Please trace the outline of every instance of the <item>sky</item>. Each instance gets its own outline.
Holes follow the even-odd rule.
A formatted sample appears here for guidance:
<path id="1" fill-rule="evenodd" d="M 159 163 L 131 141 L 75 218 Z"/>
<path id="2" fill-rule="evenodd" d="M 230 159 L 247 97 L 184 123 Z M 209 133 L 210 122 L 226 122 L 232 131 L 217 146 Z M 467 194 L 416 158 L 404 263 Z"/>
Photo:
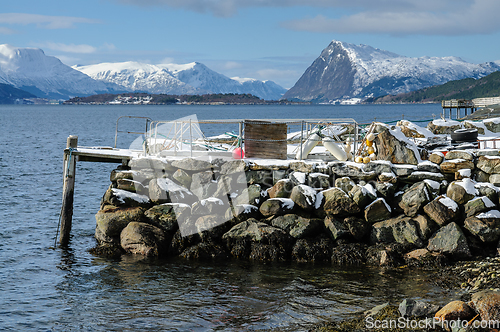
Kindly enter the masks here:
<path id="1" fill-rule="evenodd" d="M 76 64 L 85 65 L 107 62 L 135 61 L 153 64 L 170 63 L 182 64 L 197 61 L 226 76 L 270 80 L 290 89 L 304 72 L 332 40 L 368 45 L 409 57 L 434 56 L 456 56 L 473 63 L 500 60 L 500 0 L 179 0 L 18 0 L 3 2 L 0 11 L 0 43 L 20 47 L 35 47 L 71 66 Z"/>

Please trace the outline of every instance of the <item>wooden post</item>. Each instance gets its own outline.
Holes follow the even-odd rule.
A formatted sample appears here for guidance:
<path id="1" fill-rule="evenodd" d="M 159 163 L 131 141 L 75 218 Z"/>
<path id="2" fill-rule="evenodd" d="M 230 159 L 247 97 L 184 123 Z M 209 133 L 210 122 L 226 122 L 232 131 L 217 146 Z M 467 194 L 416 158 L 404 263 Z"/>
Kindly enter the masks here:
<path id="1" fill-rule="evenodd" d="M 64 168 L 63 172 L 64 176 L 61 216 L 60 233 L 59 242 L 61 246 L 66 246 L 69 242 L 70 233 L 72 225 L 73 206 L 76 160 L 76 156 L 71 153 L 77 148 L 78 136 L 72 136 L 72 135 L 67 138 L 67 144 L 64 156 Z"/>

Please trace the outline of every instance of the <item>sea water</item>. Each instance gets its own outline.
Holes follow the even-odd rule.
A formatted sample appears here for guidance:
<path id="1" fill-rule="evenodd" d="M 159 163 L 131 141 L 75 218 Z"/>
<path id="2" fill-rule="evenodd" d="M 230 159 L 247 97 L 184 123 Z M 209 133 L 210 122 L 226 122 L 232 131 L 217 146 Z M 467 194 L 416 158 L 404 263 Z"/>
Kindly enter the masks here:
<path id="1" fill-rule="evenodd" d="M 428 120 L 441 113 L 440 105 L 367 105 L 351 106 L 299 105 L 251 106 L 192 106 L 182 105 L 160 106 L 138 105 L 128 106 L 0 105 L 0 112 L 0 258 L 0 331 L 223 331 L 268 330 L 293 331 L 307 330 L 311 324 L 329 320 L 339 320 L 387 301 L 396 304 L 407 298 L 421 299 L 441 304 L 454 297 L 455 293 L 432 286 L 428 281 L 429 273 L 424 271 L 388 270 L 370 267 L 340 267 L 327 264 L 263 263 L 232 260 L 217 262 L 188 261 L 176 258 L 162 259 L 146 259 L 139 256 L 126 255 L 116 260 L 92 256 L 87 251 L 96 245 L 94 237 L 96 213 L 102 196 L 109 185 L 109 173 L 117 165 L 81 162 L 77 163 L 72 234 L 68 249 L 58 248 L 55 243 L 61 204 L 63 152 L 68 135 L 78 135 L 80 146 L 113 146 L 117 118 L 123 115 L 145 116 L 157 120 L 172 120 L 195 113 L 200 120 L 215 119 L 263 119 L 352 118 L 361 124 L 373 121 L 394 121 L 399 119 Z M 119 144 L 126 148 L 138 135 L 119 134 Z M 219 134 L 227 128 L 206 125 L 206 136 Z"/>

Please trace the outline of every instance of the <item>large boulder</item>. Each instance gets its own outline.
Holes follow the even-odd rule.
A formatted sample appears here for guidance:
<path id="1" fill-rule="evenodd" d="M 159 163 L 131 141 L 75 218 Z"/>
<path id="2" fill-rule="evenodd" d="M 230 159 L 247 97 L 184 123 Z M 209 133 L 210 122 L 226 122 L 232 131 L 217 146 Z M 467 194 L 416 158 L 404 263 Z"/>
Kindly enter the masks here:
<path id="1" fill-rule="evenodd" d="M 268 193 L 270 198 L 290 198 L 291 193 L 294 187 L 294 186 L 293 182 L 289 179 L 282 179 L 277 182 L 276 182 L 272 188 L 268 189 Z"/>
<path id="2" fill-rule="evenodd" d="M 103 209 L 99 210 L 95 216 L 96 220 L 96 230 L 95 235 L 97 240 L 102 243 L 116 243 L 123 229 L 131 222 L 139 222 L 143 221 L 145 208 L 140 207 L 130 207 L 120 208 L 108 206 Z"/>
<path id="3" fill-rule="evenodd" d="M 295 203 L 291 199 L 287 198 L 272 198 L 267 200 L 261 205 L 259 210 L 262 215 L 266 217 L 271 216 L 277 216 L 292 213 L 295 207 Z"/>
<path id="4" fill-rule="evenodd" d="M 205 215 L 219 215 L 224 216 L 228 206 L 223 200 L 213 197 L 209 197 L 211 198 L 204 199 L 193 204 L 191 210 L 192 215 L 198 215 L 196 216 Z"/>
<path id="5" fill-rule="evenodd" d="M 149 196 L 152 202 L 157 204 L 170 203 L 182 203 L 192 205 L 198 198 L 190 191 L 186 188 L 176 183 L 172 180 L 167 178 L 158 178 L 156 179 L 152 179 L 149 183 Z"/>
<path id="6" fill-rule="evenodd" d="M 403 210 L 406 215 L 412 217 L 417 215 L 430 200 L 431 196 L 429 192 L 427 184 L 424 182 L 418 182 L 412 186 L 403 194 L 399 205 Z"/>
<path id="7" fill-rule="evenodd" d="M 324 197 L 324 210 L 327 214 L 332 215 L 339 215 L 343 216 L 356 214 L 361 212 L 359 206 L 342 190 L 335 187 L 321 192 Z"/>
<path id="8" fill-rule="evenodd" d="M 370 184 L 368 184 L 364 186 L 356 185 L 355 184 L 349 192 L 349 195 L 355 203 L 355 204 L 361 208 L 364 208 L 372 202 L 377 198 L 376 192 Z"/>
<path id="9" fill-rule="evenodd" d="M 432 314 L 433 315 L 439 310 L 439 306 L 422 301 L 418 300 L 410 299 L 404 299 L 399 305 L 399 311 L 402 317 L 426 317 Z M 420 250 L 425 250 L 424 248 Z"/>
<path id="10" fill-rule="evenodd" d="M 354 181 L 351 178 L 347 177 L 340 177 L 342 178 L 337 178 L 335 181 L 335 187 L 342 189 L 343 191 L 347 193 L 356 185 Z"/>
<path id="11" fill-rule="evenodd" d="M 379 133 L 375 139 L 375 143 L 377 147 L 377 159 L 389 161 L 394 164 L 411 164 L 416 165 L 421 161 L 420 154 L 417 148 L 417 146 L 402 133 L 400 128 L 394 126 L 392 130 L 387 126 L 378 125 Z"/>
<path id="12" fill-rule="evenodd" d="M 482 197 L 477 197 L 469 201 L 465 204 L 465 213 L 467 217 L 473 216 L 479 214 L 479 213 L 488 211 L 494 208 L 496 208 L 496 204 L 491 201 L 491 199 L 486 196 L 480 196 Z"/>
<path id="13" fill-rule="evenodd" d="M 476 167 L 482 171 L 488 174 L 499 174 L 500 172 L 500 157 L 498 156 L 479 156 L 478 158 Z"/>
<path id="14" fill-rule="evenodd" d="M 464 223 L 465 228 L 472 234 L 476 236 L 483 242 L 488 242 L 490 243 L 498 241 L 500 237 L 500 212 L 497 210 L 493 210 L 485 213 L 481 213 L 476 216 L 467 217 Z"/>
<path id="15" fill-rule="evenodd" d="M 412 218 L 404 216 L 399 216 L 399 217 L 379 222 L 372 225 L 371 239 L 371 243 L 389 243 L 396 242 L 402 244 L 410 244 L 419 247 L 423 246 L 423 241 L 421 240 L 416 222 Z"/>
<path id="16" fill-rule="evenodd" d="M 198 197 L 199 201 L 209 197 L 213 196 L 217 189 L 218 185 L 215 181 L 214 174 L 210 171 L 203 171 L 205 172 L 200 172 L 192 174 L 192 179 L 190 187 L 191 192 Z"/>
<path id="17" fill-rule="evenodd" d="M 462 159 L 454 159 L 452 160 L 447 160 L 440 164 L 441 170 L 444 174 L 445 173 L 453 174 L 460 170 L 465 169 L 469 169 L 471 170 L 475 168 L 474 163 L 473 161 Z"/>
<path id="18" fill-rule="evenodd" d="M 290 198 L 297 206 L 305 210 L 312 210 L 315 208 L 317 196 L 317 193 L 315 189 L 309 186 L 305 185 L 298 185 L 293 188 L 291 193 Z"/>
<path id="19" fill-rule="evenodd" d="M 482 321 L 500 321 L 500 290 L 485 290 L 479 292 L 472 295 L 471 300 L 475 309 L 479 314 Z"/>
<path id="20" fill-rule="evenodd" d="M 424 206 L 424 210 L 426 214 L 440 226 L 444 226 L 450 222 L 457 221 L 460 216 L 460 211 L 457 203 L 451 199 L 444 196 L 440 196 Z"/>
<path id="21" fill-rule="evenodd" d="M 139 222 L 131 222 L 123 229 L 120 235 L 120 244 L 125 251 L 134 254 L 140 254 L 146 256 L 161 256 L 166 250 L 166 238 L 164 232 L 159 228 L 151 224 Z"/>
<path id="22" fill-rule="evenodd" d="M 191 215 L 191 208 L 189 205 L 176 203 L 165 203 L 167 204 L 158 205 L 154 206 L 146 211 L 145 211 L 144 215 L 148 223 L 150 223 L 160 227 L 166 232 L 175 232 L 178 228 L 178 223 L 182 222 Z"/>
<path id="23" fill-rule="evenodd" d="M 225 214 L 226 220 L 231 221 L 235 224 L 241 222 L 250 218 L 260 219 L 261 215 L 258 207 L 253 205 L 247 204 L 242 204 L 234 206 L 228 208 Z"/>
<path id="24" fill-rule="evenodd" d="M 360 218 L 355 217 L 353 216 L 349 216 L 351 217 L 347 217 L 343 220 L 343 224 L 346 225 L 349 231 L 353 238 L 357 241 L 363 241 L 363 240 L 369 233 L 371 229 L 371 224 Z M 326 227 L 326 222 L 325 225 Z"/>
<path id="25" fill-rule="evenodd" d="M 351 233 L 348 226 L 343 221 L 343 220 L 330 216 L 329 216 L 324 219 L 324 225 L 326 233 L 327 234 L 334 240 L 338 240 L 337 239 L 349 237 Z"/>
<path id="26" fill-rule="evenodd" d="M 151 206 L 151 202 L 148 196 L 135 193 L 126 190 L 115 188 L 109 188 L 103 196 L 101 203 L 101 207 L 105 205 L 111 205 L 117 207 L 119 206 L 124 207 L 135 207 L 139 206 L 148 208 L 147 207 Z"/>
<path id="27" fill-rule="evenodd" d="M 291 236 L 295 238 L 303 238 L 313 236 L 319 233 L 322 228 L 323 220 L 319 219 L 311 218 L 306 218 L 293 214 L 286 214 L 288 215 L 280 216 L 276 217 L 271 220 L 271 225 L 281 229 L 288 233 Z"/>
<path id="28" fill-rule="evenodd" d="M 435 251 L 450 255 L 451 256 L 458 259 L 463 258 L 467 258 L 471 256 L 470 250 L 468 245 L 467 240 L 462 230 L 455 222 L 452 222 L 447 225 L 441 228 L 429 239 L 427 249 L 430 251 Z"/>
<path id="29" fill-rule="evenodd" d="M 370 223 L 374 223 L 380 221 L 389 219 L 391 216 L 391 208 L 386 202 L 384 198 L 378 198 L 373 202 L 365 208 L 365 220 Z"/>
<path id="30" fill-rule="evenodd" d="M 478 191 L 475 187 L 475 182 L 467 178 L 459 181 L 454 181 L 449 184 L 446 192 L 446 196 L 450 198 L 460 205 L 466 204 L 470 200 L 479 195 Z"/>
<path id="31" fill-rule="evenodd" d="M 442 308 L 435 314 L 434 318 L 439 321 L 442 321 L 444 325 L 450 324 L 451 326 L 451 321 L 468 321 L 475 316 L 474 310 L 466 303 L 462 301 L 456 300 L 458 301 L 453 301 L 449 303 Z"/>
<path id="32" fill-rule="evenodd" d="M 265 199 L 264 195 L 268 194 L 263 190 L 259 184 L 252 184 L 243 190 L 240 195 L 239 195 L 232 201 L 234 206 L 235 205 L 248 204 L 256 206 L 260 206 Z"/>
<path id="33" fill-rule="evenodd" d="M 233 227 L 229 231 L 224 234 L 222 238 L 228 249 L 234 257 L 241 258 L 248 258 L 256 260 L 269 260 L 273 261 L 286 259 L 291 245 L 289 237 L 283 230 L 258 221 L 254 219 L 248 219 Z"/>

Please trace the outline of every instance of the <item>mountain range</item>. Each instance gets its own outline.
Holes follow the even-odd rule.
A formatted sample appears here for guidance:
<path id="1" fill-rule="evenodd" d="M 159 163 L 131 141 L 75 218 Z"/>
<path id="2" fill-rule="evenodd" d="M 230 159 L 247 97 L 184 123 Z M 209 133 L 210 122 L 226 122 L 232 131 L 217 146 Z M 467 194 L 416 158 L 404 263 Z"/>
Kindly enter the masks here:
<path id="1" fill-rule="evenodd" d="M 266 100 L 277 100 L 286 92 L 284 88 L 271 81 L 261 81 L 254 79 L 229 78 L 210 69 L 201 63 L 195 62 L 183 65 L 172 64 L 166 65 L 153 65 L 134 62 L 112 63 L 103 63 L 95 65 L 69 67 L 55 57 L 46 55 L 40 48 L 19 48 L 4 44 L 0 46 L 0 82 L 31 93 L 40 98 L 59 99 L 69 99 L 76 96 L 86 96 L 103 93 L 143 92 L 150 93 L 175 94 L 241 93 L 250 94 Z"/>
<path id="2" fill-rule="evenodd" d="M 285 93 L 283 99 L 330 103 L 344 99 L 357 98 L 366 99 L 385 95 L 403 93 L 445 83 L 449 81 L 467 78 L 480 78 L 500 69 L 500 61 L 475 64 L 467 62 L 457 57 L 425 57 L 413 58 L 403 56 L 366 45 L 356 45 L 334 40 L 321 52 L 319 57 L 309 66 L 294 86 Z"/>
<path id="3" fill-rule="evenodd" d="M 366 45 L 356 45 L 334 40 L 321 52 L 319 57 L 310 65 L 292 88 L 287 90 L 271 81 L 261 81 L 253 79 L 230 78 L 216 72 L 199 62 L 184 64 L 150 64 L 134 62 L 108 63 L 69 67 L 55 57 L 45 55 L 41 49 L 33 48 L 19 48 L 8 45 L 0 45 L 0 82 L 28 92 L 40 98 L 59 99 L 67 99 L 105 93 L 115 94 L 130 92 L 142 92 L 154 94 L 184 95 L 189 94 L 215 94 L 224 93 L 251 94 L 266 100 L 275 100 L 282 99 L 323 103 L 330 103 L 357 98 L 361 100 L 387 95 L 395 95 L 466 78 L 478 79 L 500 69 L 500 61 L 473 64 L 456 57 L 423 57 L 415 58 L 407 57 Z"/>

